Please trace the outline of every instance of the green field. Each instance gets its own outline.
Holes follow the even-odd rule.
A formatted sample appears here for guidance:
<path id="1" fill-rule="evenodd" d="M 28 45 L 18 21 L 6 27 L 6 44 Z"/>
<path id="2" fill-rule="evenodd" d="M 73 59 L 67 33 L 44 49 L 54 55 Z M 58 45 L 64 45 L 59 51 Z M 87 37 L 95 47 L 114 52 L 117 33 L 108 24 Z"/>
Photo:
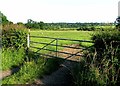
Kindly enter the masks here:
<path id="1" fill-rule="evenodd" d="M 45 36 L 59 38 L 66 38 L 73 39 L 86 40 L 90 40 L 91 38 L 91 36 L 93 32 L 91 31 L 44 31 L 39 30 L 35 31 L 30 31 L 30 35 L 34 36 L 32 35 L 37 36 Z"/>
<path id="2" fill-rule="evenodd" d="M 30 31 L 30 35 L 33 36 L 42 36 L 46 37 L 61 38 L 73 39 L 78 40 L 91 40 L 91 39 L 93 32 L 91 31 L 44 31 L 39 30 L 35 31 Z M 59 40 L 58 39 L 58 44 L 61 45 L 77 44 L 80 44 L 84 46 L 89 46 L 92 44 L 90 43 L 84 43 L 86 42 L 82 43 L 73 41 Z M 43 42 L 48 43 L 52 41 L 53 39 L 38 38 L 32 38 L 31 36 L 30 40 L 36 42 Z M 41 48 L 45 45 L 42 44 L 30 44 L 33 46 Z M 51 46 L 47 46 L 48 49 L 53 49 L 54 51 L 55 47 Z M 55 42 L 53 43 L 51 44 L 53 44 L 57 43 Z"/>

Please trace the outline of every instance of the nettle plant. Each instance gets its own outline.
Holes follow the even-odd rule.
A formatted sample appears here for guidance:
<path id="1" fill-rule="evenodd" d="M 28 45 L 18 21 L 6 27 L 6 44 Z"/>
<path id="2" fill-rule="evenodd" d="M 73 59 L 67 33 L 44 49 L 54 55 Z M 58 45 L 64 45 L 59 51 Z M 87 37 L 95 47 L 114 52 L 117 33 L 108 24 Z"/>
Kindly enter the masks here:
<path id="1" fill-rule="evenodd" d="M 27 28 L 26 30 L 23 26 L 19 25 L 15 25 L 11 24 L 12 25 L 7 25 L 3 27 L 2 32 L 2 46 L 4 49 L 9 48 L 13 48 L 18 49 L 22 47 L 26 47 L 27 38 L 26 40 L 27 34 Z"/>

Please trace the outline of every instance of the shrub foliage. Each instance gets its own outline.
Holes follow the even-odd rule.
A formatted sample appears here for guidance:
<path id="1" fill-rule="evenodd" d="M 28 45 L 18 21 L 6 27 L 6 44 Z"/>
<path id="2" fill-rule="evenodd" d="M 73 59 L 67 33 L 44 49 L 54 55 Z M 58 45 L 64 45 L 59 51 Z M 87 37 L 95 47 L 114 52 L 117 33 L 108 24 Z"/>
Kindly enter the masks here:
<path id="1" fill-rule="evenodd" d="M 26 42 L 27 38 L 26 40 L 27 35 L 27 31 L 23 26 L 17 25 L 12 25 L 14 24 L 10 25 L 5 25 L 7 26 L 3 27 L 2 34 L 2 47 L 5 48 L 13 48 L 17 49 L 21 47 L 26 47 L 26 44 L 27 40 Z"/>
<path id="2" fill-rule="evenodd" d="M 94 44 L 95 48 L 98 50 L 100 50 L 101 48 L 101 50 L 106 48 L 106 45 L 109 46 L 113 45 L 111 46 L 115 48 L 116 47 L 120 47 L 120 31 L 114 30 L 116 31 L 104 31 L 98 32 L 95 34 L 94 34 L 92 38 L 95 43 Z"/>

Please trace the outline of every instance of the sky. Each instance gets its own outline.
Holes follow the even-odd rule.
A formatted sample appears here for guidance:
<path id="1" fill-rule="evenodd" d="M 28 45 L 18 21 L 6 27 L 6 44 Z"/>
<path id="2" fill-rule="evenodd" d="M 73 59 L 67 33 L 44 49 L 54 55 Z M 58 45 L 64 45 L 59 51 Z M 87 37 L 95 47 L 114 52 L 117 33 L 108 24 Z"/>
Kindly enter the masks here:
<path id="1" fill-rule="evenodd" d="M 42 21 L 47 23 L 56 22 L 67 22 L 71 23 L 80 22 L 114 22 L 115 20 L 118 16 L 118 3 L 120 0 L 0 0 L 0 10 L 6 17 L 7 15 L 8 20 L 9 20 L 15 23 L 19 22 L 23 22 L 26 23 L 28 19 L 31 19 L 35 21 Z"/>

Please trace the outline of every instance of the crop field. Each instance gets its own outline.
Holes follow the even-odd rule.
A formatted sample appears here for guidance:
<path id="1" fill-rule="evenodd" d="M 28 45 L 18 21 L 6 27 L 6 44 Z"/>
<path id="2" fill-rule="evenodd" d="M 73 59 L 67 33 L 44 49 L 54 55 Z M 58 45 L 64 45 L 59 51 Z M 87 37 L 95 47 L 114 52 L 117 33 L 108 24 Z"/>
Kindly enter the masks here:
<path id="1" fill-rule="evenodd" d="M 33 36 L 41 36 L 45 37 L 60 38 L 64 38 L 78 40 L 91 40 L 91 39 L 93 32 L 94 31 L 42 31 L 39 30 L 35 31 L 30 31 L 30 35 Z M 79 44 L 83 46 L 87 47 L 93 44 L 84 42 L 79 43 L 81 42 L 70 41 L 62 40 L 58 40 L 58 44 L 61 45 L 66 45 L 75 44 Z M 50 43 L 53 39 L 38 38 L 34 38 L 32 37 L 31 36 L 30 41 L 46 43 Z M 42 44 L 39 44 L 31 43 L 31 46 L 33 46 L 41 48 L 46 45 Z M 54 51 L 55 47 L 53 46 L 47 46 L 48 49 L 53 49 Z M 55 42 L 51 43 L 53 44 L 57 43 Z M 33 50 L 35 50 L 34 48 Z"/>

